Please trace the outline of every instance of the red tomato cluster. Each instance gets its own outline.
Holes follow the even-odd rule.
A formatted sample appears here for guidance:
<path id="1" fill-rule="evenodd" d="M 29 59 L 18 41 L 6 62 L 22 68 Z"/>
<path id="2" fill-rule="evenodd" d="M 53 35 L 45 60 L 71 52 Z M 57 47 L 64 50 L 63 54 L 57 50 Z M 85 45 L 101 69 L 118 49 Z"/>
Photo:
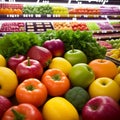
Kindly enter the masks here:
<path id="1" fill-rule="evenodd" d="M 100 14 L 100 9 L 98 8 L 74 8 L 69 10 L 69 14 Z"/>
<path id="2" fill-rule="evenodd" d="M 74 31 L 79 30 L 83 31 L 84 30 L 88 30 L 88 28 L 86 24 L 87 23 L 76 23 L 72 25 L 72 28 Z"/>

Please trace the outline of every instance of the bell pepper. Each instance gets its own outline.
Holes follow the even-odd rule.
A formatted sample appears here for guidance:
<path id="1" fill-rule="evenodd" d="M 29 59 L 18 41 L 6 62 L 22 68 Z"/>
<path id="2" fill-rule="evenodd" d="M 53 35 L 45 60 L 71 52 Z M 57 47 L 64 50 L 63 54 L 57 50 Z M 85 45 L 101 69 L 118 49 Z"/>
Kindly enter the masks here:
<path id="1" fill-rule="evenodd" d="M 43 120 L 42 114 L 39 109 L 31 104 L 25 103 L 20 104 L 15 106 L 10 107 L 4 114 L 2 118 L 2 120 L 9 120 L 7 119 L 12 120 Z"/>
<path id="2" fill-rule="evenodd" d="M 70 87 L 70 81 L 63 71 L 59 69 L 55 68 L 51 69 L 47 69 L 42 76 L 41 81 L 47 88 L 48 92 L 49 95 L 52 96 L 60 96 L 64 94 Z"/>

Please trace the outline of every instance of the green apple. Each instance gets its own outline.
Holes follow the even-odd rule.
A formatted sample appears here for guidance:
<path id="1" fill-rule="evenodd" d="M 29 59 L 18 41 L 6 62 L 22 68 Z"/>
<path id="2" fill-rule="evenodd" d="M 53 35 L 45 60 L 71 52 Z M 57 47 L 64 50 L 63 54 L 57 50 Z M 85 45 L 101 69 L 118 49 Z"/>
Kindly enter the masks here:
<path id="1" fill-rule="evenodd" d="M 88 65 L 89 64 L 83 63 L 79 63 L 74 65 L 73 65 L 68 75 L 69 78 L 71 82 L 72 86 L 79 86 L 85 88 L 87 88 L 95 79 L 95 75 L 93 71 Z"/>
<path id="2" fill-rule="evenodd" d="M 68 60 L 72 65 L 74 65 L 78 63 L 87 63 L 87 58 L 86 54 L 82 51 L 78 49 L 73 49 L 72 47 L 72 49 L 67 51 L 64 55 L 64 58 Z"/>

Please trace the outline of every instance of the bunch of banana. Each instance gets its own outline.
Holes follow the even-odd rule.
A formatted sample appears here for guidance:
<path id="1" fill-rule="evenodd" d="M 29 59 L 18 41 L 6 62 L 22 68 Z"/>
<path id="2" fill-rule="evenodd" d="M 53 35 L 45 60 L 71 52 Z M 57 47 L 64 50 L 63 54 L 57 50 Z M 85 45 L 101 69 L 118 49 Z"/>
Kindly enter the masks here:
<path id="1" fill-rule="evenodd" d="M 120 61 L 120 48 L 116 49 L 113 49 L 107 52 L 106 55 L 107 56 L 115 59 Z"/>

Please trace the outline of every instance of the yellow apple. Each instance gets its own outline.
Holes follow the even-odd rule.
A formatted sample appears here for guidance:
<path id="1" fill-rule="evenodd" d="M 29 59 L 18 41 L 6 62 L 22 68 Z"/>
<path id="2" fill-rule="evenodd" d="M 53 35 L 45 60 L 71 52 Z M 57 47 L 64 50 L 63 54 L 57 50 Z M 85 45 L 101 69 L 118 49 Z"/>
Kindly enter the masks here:
<path id="1" fill-rule="evenodd" d="M 98 96 L 108 96 L 112 98 L 117 101 L 119 101 L 120 99 L 120 87 L 113 79 L 106 77 L 100 77 L 102 78 L 98 78 L 94 81 L 93 81 L 89 87 L 88 92 L 89 90 L 89 94 L 91 98 Z"/>

